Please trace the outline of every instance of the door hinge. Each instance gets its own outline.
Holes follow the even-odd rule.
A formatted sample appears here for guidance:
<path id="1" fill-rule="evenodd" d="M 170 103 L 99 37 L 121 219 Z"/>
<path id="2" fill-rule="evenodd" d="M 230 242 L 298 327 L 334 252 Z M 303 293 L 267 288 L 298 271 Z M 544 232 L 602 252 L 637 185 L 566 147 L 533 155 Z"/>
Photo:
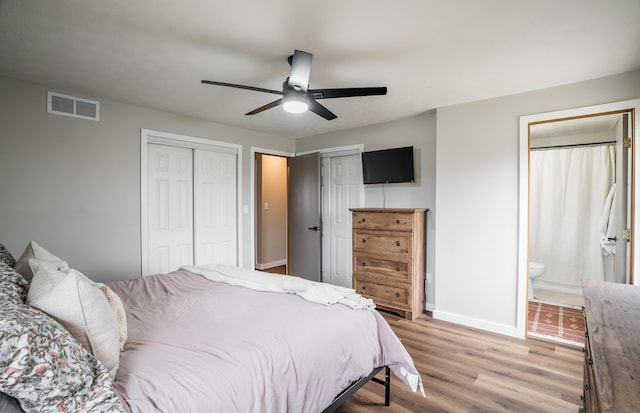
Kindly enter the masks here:
<path id="1" fill-rule="evenodd" d="M 623 143 L 624 148 L 628 148 L 627 149 L 632 147 L 632 139 L 630 138 L 624 138 Z"/>
<path id="2" fill-rule="evenodd" d="M 622 231 L 622 235 L 623 239 L 628 240 L 628 242 L 631 238 L 631 230 L 629 229 L 625 229 Z"/>

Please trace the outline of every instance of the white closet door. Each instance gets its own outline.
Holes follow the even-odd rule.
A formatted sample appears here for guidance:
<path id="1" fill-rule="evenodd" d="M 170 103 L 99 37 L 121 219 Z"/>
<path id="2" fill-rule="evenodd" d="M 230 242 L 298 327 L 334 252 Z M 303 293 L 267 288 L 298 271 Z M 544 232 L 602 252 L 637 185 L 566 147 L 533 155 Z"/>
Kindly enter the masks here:
<path id="1" fill-rule="evenodd" d="M 220 263 L 238 265 L 237 238 L 237 170 L 236 163 L 238 157 L 234 154 L 195 149 L 194 153 L 195 165 L 194 169 L 195 199 L 194 217 L 195 225 L 195 264 Z"/>
<path id="2" fill-rule="evenodd" d="M 362 180 L 360 158 L 359 154 L 327 158 L 323 158 L 323 167 L 323 175 L 329 175 L 323 186 L 328 187 L 328 199 L 324 200 L 323 223 L 323 236 L 326 230 L 326 239 L 323 244 L 323 251 L 329 251 L 328 255 L 323 252 L 323 281 L 336 285 L 352 288 L 352 236 L 351 213 L 348 208 L 360 207 L 360 199 Z"/>
<path id="3" fill-rule="evenodd" d="M 193 172 L 192 149 L 153 144 L 147 144 L 148 236 L 148 274 L 166 273 L 177 269 L 183 265 L 193 264 Z"/>

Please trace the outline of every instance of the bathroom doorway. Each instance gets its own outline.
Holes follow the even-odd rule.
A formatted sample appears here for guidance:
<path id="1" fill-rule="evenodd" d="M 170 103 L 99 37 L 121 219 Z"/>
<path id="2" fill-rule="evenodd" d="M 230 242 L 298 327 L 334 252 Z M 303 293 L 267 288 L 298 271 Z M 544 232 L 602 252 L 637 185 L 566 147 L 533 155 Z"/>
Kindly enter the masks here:
<path id="1" fill-rule="evenodd" d="M 623 233 L 630 223 L 627 200 L 631 199 L 628 182 L 631 147 L 624 145 L 625 138 L 629 138 L 630 113 L 622 112 L 538 123 L 529 125 L 529 256 L 530 300 L 578 308 L 583 306 L 581 284 L 583 278 L 625 283 L 628 266 L 628 242 Z"/>
<path id="2" fill-rule="evenodd" d="M 531 336 L 533 332 L 532 314 L 547 316 L 559 321 L 566 328 L 572 324 L 579 329 L 582 294 L 581 283 L 584 278 L 634 284 L 634 255 L 633 230 L 636 225 L 633 198 L 635 182 L 633 171 L 635 153 L 633 149 L 638 126 L 633 117 L 640 106 L 640 99 L 552 113 L 521 117 L 520 126 L 521 143 L 520 200 L 519 295 L 519 325 Z M 544 323 L 552 322 L 545 318 Z"/>

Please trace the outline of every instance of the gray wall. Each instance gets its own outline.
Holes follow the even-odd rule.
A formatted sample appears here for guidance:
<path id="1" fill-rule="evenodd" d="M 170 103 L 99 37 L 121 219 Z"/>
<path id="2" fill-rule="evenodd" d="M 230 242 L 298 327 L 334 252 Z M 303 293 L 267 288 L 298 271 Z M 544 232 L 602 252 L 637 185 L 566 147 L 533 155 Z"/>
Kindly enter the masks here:
<path id="1" fill-rule="evenodd" d="M 435 262 L 436 292 L 434 316 L 448 320 L 513 335 L 516 322 L 518 229 L 519 116 L 632 99 L 640 97 L 640 70 L 624 74 L 532 92 L 441 108 L 437 112 L 437 129 L 436 246 Z"/>
<path id="2" fill-rule="evenodd" d="M 427 218 L 426 273 L 433 273 L 434 269 L 435 242 L 436 170 L 436 114 L 431 112 L 397 121 L 298 139 L 296 143 L 296 151 L 301 152 L 359 144 L 364 144 L 364 151 L 414 145 L 416 183 L 394 184 L 383 185 L 366 185 L 364 192 L 364 207 L 410 208 L 429 208 Z M 427 309 L 433 310 L 435 291 L 433 283 L 426 286 Z"/>
<path id="3" fill-rule="evenodd" d="M 640 70 L 619 75 L 543 90 L 440 108 L 435 112 L 384 124 L 344 131 L 297 140 L 297 152 L 362 143 L 367 150 L 407 145 L 414 145 L 420 153 L 417 169 L 419 180 L 415 185 L 391 185 L 386 188 L 386 207 L 429 207 L 427 238 L 427 271 L 434 274 L 434 282 L 427 286 L 427 308 L 434 309 L 434 317 L 506 334 L 516 335 L 518 226 L 519 116 L 631 99 L 640 97 Z M 365 189 L 365 206 L 383 207 L 380 187 L 374 186 Z"/>
<path id="4" fill-rule="evenodd" d="M 243 145 L 242 174 L 243 203 L 248 205 L 250 197 L 250 146 L 255 146 L 283 151 L 293 151 L 294 140 L 230 127 L 201 120 L 61 90 L 54 91 L 101 101 L 101 117 L 99 122 L 46 114 L 46 87 L 0 77 L 0 194 L 0 241 L 18 258 L 29 241 L 34 240 L 95 280 L 104 281 L 131 278 L 141 273 L 140 243 L 140 129 L 143 128 L 234 143 Z M 249 267 L 250 235 L 249 215 L 242 215 L 243 264 Z"/>
<path id="5" fill-rule="evenodd" d="M 102 101 L 102 119 L 99 123 L 45 114 L 46 88 L 0 77 L 0 174 L 0 239 L 15 255 L 19 255 L 28 241 L 34 239 L 94 279 L 107 280 L 129 278 L 140 273 L 140 211 L 139 128 L 145 128 L 243 144 L 243 200 L 249 203 L 250 145 L 288 152 L 298 152 L 363 143 L 366 150 L 413 145 L 418 153 L 416 167 L 418 181 L 414 184 L 387 185 L 385 207 L 429 207 L 427 235 L 427 272 L 434 272 L 435 284 L 427 287 L 427 297 L 436 317 L 509 334 L 514 330 L 516 317 L 518 220 L 518 134 L 519 116 L 630 99 L 640 97 L 640 70 L 625 74 L 538 91 L 442 108 L 437 111 L 393 122 L 323 135 L 293 141 L 111 101 Z M 365 206 L 382 207 L 382 191 L 378 185 L 365 189 Z M 249 266 L 249 215 L 243 215 L 244 265 Z"/>

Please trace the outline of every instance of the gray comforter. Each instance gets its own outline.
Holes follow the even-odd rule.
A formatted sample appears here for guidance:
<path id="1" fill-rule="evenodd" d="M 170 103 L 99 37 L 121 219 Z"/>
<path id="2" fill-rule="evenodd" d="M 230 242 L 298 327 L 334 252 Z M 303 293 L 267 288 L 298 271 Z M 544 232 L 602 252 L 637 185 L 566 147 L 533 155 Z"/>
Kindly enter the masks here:
<path id="1" fill-rule="evenodd" d="M 375 310 L 354 310 L 342 304 L 327 306 L 308 302 L 295 295 L 258 291 L 211 281 L 199 275 L 181 270 L 173 273 L 113 283 L 109 285 L 122 299 L 126 310 L 129 338 L 120 358 L 120 366 L 115 382 L 117 390 L 132 412 L 200 412 L 204 413 L 223 412 L 319 412 L 329 405 L 337 394 L 353 381 L 370 373 L 376 367 L 388 364 L 401 379 L 415 388 L 420 380 L 410 357 L 384 319 Z"/>

